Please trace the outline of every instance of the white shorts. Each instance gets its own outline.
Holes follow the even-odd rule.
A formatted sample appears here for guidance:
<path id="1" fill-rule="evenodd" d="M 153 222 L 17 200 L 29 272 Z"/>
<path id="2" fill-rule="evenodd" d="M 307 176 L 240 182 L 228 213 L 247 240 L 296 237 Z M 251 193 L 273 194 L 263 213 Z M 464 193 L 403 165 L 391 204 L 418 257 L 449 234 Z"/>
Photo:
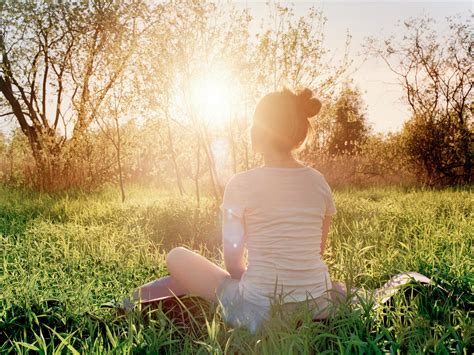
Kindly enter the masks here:
<path id="1" fill-rule="evenodd" d="M 233 279 L 229 277 L 223 281 L 216 291 L 216 295 L 222 308 L 222 314 L 225 321 L 227 323 L 234 327 L 246 327 L 254 334 L 261 324 L 263 320 L 267 318 L 269 310 L 269 307 L 263 307 L 244 299 L 239 291 L 239 279 Z"/>
<path id="2" fill-rule="evenodd" d="M 223 281 L 216 291 L 216 295 L 222 308 L 222 314 L 225 322 L 234 327 L 246 327 L 254 334 L 260 326 L 263 321 L 267 319 L 270 313 L 270 306 L 262 306 L 245 299 L 239 291 L 239 280 L 228 277 Z M 309 301 L 308 305 L 313 313 L 313 319 L 324 319 L 328 317 L 328 308 L 331 302 L 327 296 L 322 296 Z M 294 302 L 283 304 L 284 309 L 291 312 L 301 305 L 306 303 L 306 301 Z"/>

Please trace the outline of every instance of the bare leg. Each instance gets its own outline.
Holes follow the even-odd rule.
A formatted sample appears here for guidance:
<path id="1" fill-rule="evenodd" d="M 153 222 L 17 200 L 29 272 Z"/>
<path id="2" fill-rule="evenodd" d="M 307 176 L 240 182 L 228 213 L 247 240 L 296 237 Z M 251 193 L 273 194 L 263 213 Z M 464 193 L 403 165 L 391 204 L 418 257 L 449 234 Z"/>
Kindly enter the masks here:
<path id="1" fill-rule="evenodd" d="M 190 294 L 202 297 L 210 301 L 216 301 L 216 290 L 225 279 L 231 277 L 229 273 L 204 257 L 192 251 L 182 247 L 178 247 L 171 250 L 167 256 L 166 260 L 168 270 L 172 278 Z"/>
<path id="2" fill-rule="evenodd" d="M 133 296 L 134 300 L 138 300 L 141 302 L 146 302 L 166 297 L 173 296 L 181 296 L 186 294 L 187 290 L 179 284 L 171 276 L 167 276 L 155 280 L 148 283 L 140 287 L 134 292 Z"/>
<path id="3" fill-rule="evenodd" d="M 164 277 L 150 282 L 138 288 L 133 295 L 134 300 L 140 300 L 140 302 L 145 302 L 154 300 L 173 295 L 180 296 L 187 294 L 193 294 L 207 299 L 213 301 L 215 300 L 215 291 L 225 278 L 230 278 L 230 274 L 226 271 L 199 254 L 182 247 L 178 247 L 171 250 L 168 254 L 166 260 L 168 270 L 171 276 Z"/>

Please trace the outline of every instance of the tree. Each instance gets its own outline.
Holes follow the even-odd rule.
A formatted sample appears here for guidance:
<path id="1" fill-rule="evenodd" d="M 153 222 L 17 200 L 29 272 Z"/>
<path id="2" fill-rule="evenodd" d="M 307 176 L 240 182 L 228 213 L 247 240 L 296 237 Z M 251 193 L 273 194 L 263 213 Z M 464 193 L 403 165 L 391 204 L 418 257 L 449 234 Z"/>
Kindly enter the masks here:
<path id="1" fill-rule="evenodd" d="M 365 110 L 359 89 L 353 88 L 346 84 L 343 88 L 333 108 L 334 116 L 330 135 L 328 141 L 328 153 L 331 155 L 341 155 L 345 154 L 352 155 L 360 152 L 361 146 L 367 138 L 369 130 L 366 120 Z"/>
<path id="2" fill-rule="evenodd" d="M 121 129 L 121 118 L 128 113 L 127 107 L 130 107 L 132 100 L 132 94 L 125 88 L 123 76 L 121 77 L 117 84 L 111 89 L 110 94 L 99 113 L 96 121 L 101 130 L 107 138 L 112 144 L 115 150 L 117 166 L 119 178 L 118 177 L 121 194 L 121 198 L 122 202 L 125 202 L 125 194 L 123 172 L 122 166 L 123 152 L 123 133 Z"/>
<path id="3" fill-rule="evenodd" d="M 472 115 L 473 91 L 472 69 L 473 31 L 468 22 L 459 16 L 446 19 L 449 29 L 445 36 L 440 36 L 430 27 L 434 20 L 427 18 L 412 18 L 404 21 L 403 38 L 390 37 L 380 46 L 375 45 L 375 40 L 370 41 L 370 45 L 398 77 L 405 92 L 405 98 L 412 111 L 412 117 L 403 128 L 408 158 L 413 162 L 415 167 L 420 167 L 429 184 L 471 183 L 473 175 L 474 137 Z"/>
<path id="4" fill-rule="evenodd" d="M 401 132 L 382 134 L 381 133 L 369 135 L 361 148 L 360 161 L 356 170 L 356 174 L 361 175 L 367 180 L 378 181 L 383 181 L 384 184 L 391 183 L 397 183 L 410 184 L 415 180 L 412 166 L 406 162 L 406 154 L 404 148 L 404 138 Z"/>
<path id="5" fill-rule="evenodd" d="M 59 2 L 22 2 L 18 8 L 8 4 L 1 4 L 3 51 L 4 57 L 0 71 L 4 89 L 0 98 L 0 115 L 14 117 L 29 140 L 38 172 L 38 185 L 44 188 L 72 187 L 82 183 L 94 185 L 114 179 L 118 162 L 124 162 L 118 169 L 118 178 L 141 177 L 143 173 L 163 177 L 168 172 L 182 194 L 194 188 L 198 202 L 204 190 L 208 188 L 219 201 L 228 166 L 233 173 L 257 165 L 259 157 L 251 154 L 248 130 L 253 107 L 261 95 L 284 85 L 296 89 L 306 86 L 312 88 L 324 103 L 334 97 L 333 93 L 346 73 L 350 63 L 346 51 L 341 63 L 335 63 L 334 56 L 324 47 L 324 16 L 313 8 L 308 15 L 299 17 L 290 8 L 278 5 L 269 5 L 273 14 L 256 37 L 250 30 L 251 17 L 247 10 L 191 0 L 161 3 L 154 8 L 145 6 L 146 0 L 93 0 L 88 5 Z M 193 99 L 193 91 L 202 87 L 197 79 L 210 73 L 218 77 L 214 86 L 205 93 L 210 100 L 223 87 L 231 92 L 225 100 L 226 123 L 216 120 Z M 115 91 L 123 77 L 133 94 L 133 104 L 113 105 Z M 123 124 L 125 116 L 137 119 L 136 126 Z M 121 140 L 128 142 L 137 139 L 135 147 L 118 145 Z M 230 142 L 219 145 L 224 136 Z M 195 187 L 186 184 L 189 177 Z M 133 126 L 136 137 L 129 130 Z"/>
<path id="6" fill-rule="evenodd" d="M 265 94 L 270 90 L 276 91 L 284 86 L 294 90 L 304 87 L 312 88 L 315 93 L 322 99 L 331 97 L 339 82 L 343 79 L 353 61 L 349 59 L 348 51 L 351 39 L 350 35 L 346 36 L 346 46 L 340 63 L 336 63 L 329 49 L 324 45 L 325 35 L 324 26 L 327 20 L 322 12 L 313 7 L 309 11 L 306 16 L 295 17 L 293 8 L 275 3 L 268 3 L 269 17 L 261 24 L 261 32 L 257 34 L 256 50 L 252 62 L 256 70 L 255 82 L 258 86 L 257 90 L 258 94 Z"/>
<path id="7" fill-rule="evenodd" d="M 73 167 L 71 161 L 74 157 L 74 149 L 87 129 L 94 120 L 107 94 L 123 71 L 137 46 L 139 36 L 152 22 L 144 2 L 132 0 L 114 1 L 93 0 L 95 1 L 73 3 L 50 1 L 3 2 L 0 6 L 1 21 L 0 34 L 0 91 L 8 104 L 0 108 L 4 110 L 1 116 L 14 116 L 29 143 L 34 157 L 39 178 L 37 184 L 44 189 L 51 189 L 61 185 L 58 177 L 64 178 Z"/>

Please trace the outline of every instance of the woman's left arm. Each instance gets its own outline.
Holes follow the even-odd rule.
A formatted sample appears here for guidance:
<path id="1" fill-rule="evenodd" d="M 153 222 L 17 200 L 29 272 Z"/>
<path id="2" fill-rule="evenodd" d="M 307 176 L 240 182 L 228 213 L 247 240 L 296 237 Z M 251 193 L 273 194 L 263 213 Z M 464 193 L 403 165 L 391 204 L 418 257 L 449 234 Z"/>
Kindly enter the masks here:
<path id="1" fill-rule="evenodd" d="M 224 209 L 223 214 L 222 233 L 223 241 L 224 257 L 225 267 L 233 279 L 240 279 L 246 269 L 246 265 L 244 256 L 245 246 L 245 230 L 243 217 L 239 217 L 233 214 L 231 209 Z"/>

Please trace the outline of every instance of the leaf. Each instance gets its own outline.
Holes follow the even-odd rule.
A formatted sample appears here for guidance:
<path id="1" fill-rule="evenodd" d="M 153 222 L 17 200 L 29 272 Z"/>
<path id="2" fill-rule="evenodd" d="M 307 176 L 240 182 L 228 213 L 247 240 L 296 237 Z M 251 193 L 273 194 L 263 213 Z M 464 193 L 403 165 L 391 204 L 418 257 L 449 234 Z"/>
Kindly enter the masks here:
<path id="1" fill-rule="evenodd" d="M 39 351 L 39 350 L 40 349 L 35 346 L 34 345 L 22 342 L 19 342 L 15 341 L 14 345 L 20 345 L 30 350 Z"/>
<path id="2" fill-rule="evenodd" d="M 375 248 L 375 245 L 371 245 L 367 246 L 363 248 L 359 251 L 359 255 L 361 255 L 367 251 L 371 249 Z"/>
<path id="3" fill-rule="evenodd" d="M 80 355 L 80 354 L 68 341 L 76 332 L 76 331 L 68 335 L 68 336 L 65 340 L 58 332 L 47 325 L 44 325 L 53 332 L 61 341 L 62 342 L 61 345 L 65 346 L 75 355 Z M 58 349 L 56 350 L 61 350 L 59 349 Z"/>
<path id="4" fill-rule="evenodd" d="M 111 332 L 109 327 L 105 323 L 106 333 L 107 337 L 114 348 L 117 346 L 116 342 Z"/>
<path id="5" fill-rule="evenodd" d="M 400 241 L 398 242 L 404 249 L 409 250 L 410 250 L 410 247 L 406 244 Z"/>

